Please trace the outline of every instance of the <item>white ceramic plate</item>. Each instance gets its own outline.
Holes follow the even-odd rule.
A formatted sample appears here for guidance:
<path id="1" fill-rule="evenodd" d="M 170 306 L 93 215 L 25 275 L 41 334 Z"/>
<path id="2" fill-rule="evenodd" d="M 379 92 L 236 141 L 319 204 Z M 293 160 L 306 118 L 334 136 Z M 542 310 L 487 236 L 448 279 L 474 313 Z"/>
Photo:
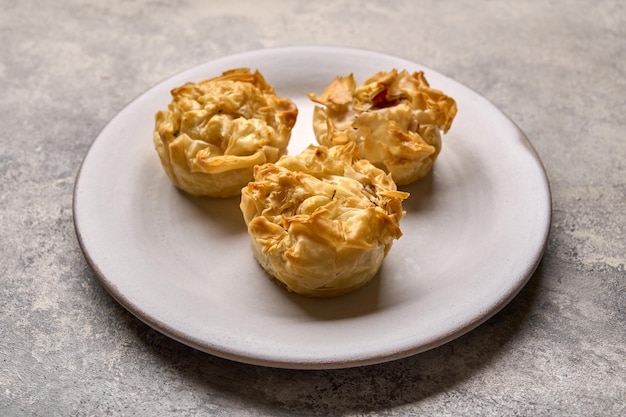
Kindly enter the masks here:
<path id="1" fill-rule="evenodd" d="M 549 187 L 541 162 L 523 133 L 492 104 L 466 87 L 430 69 L 404 59 L 370 51 L 329 47 L 292 47 L 257 51 L 225 57 L 185 71 L 150 89 L 127 106 L 105 127 L 87 154 L 78 175 L 74 193 L 74 219 L 78 238 L 88 261 L 109 293 L 122 305 L 147 324 L 174 339 L 208 353 L 247 363 L 288 368 L 339 368 L 383 362 L 422 352 L 451 340 L 478 326 L 506 305 L 526 283 L 541 258 L 549 229 L 551 206 Z M 444 138 L 443 150 L 432 173 L 415 185 L 402 188 L 413 194 L 404 204 L 407 214 L 400 224 L 405 235 L 395 243 L 376 279 L 358 291 L 336 299 L 316 300 L 289 294 L 266 277 L 253 258 L 237 198 L 222 200 L 191 198 L 173 188 L 163 171 L 151 141 L 155 112 L 168 106 L 171 89 L 188 81 L 199 81 L 235 67 L 258 68 L 279 94 L 294 99 L 300 112 L 288 152 L 296 153 L 314 141 L 311 124 L 312 107 L 304 92 L 320 93 L 335 76 L 353 73 L 359 82 L 376 71 L 393 69 L 424 70 L 430 85 L 457 99 L 459 112 L 451 130 Z"/>

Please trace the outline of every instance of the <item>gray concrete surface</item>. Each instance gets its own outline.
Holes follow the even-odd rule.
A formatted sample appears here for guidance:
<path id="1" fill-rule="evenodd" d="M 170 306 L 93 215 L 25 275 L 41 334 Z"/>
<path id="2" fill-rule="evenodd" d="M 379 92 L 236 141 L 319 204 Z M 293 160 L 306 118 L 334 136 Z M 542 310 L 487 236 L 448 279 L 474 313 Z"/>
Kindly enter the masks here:
<path id="1" fill-rule="evenodd" d="M 350 1 L 125 1 L 96 2 L 73 0 L 50 2 L 0 0 L 0 119 L 3 130 L 0 139 L 0 416 L 195 416 L 379 415 L 384 416 L 451 415 L 616 416 L 626 414 L 626 139 L 626 6 L 620 1 Z M 139 322 L 107 294 L 83 258 L 74 233 L 72 218 L 72 189 L 80 162 L 103 126 L 132 98 L 174 73 L 224 55 L 267 47 L 304 44 L 336 45 L 366 48 L 409 58 L 448 75 L 476 90 L 497 105 L 526 132 L 545 164 L 553 192 L 553 222 L 545 257 L 527 286 L 500 313 L 471 333 L 429 352 L 387 364 L 334 371 L 292 371 L 244 365 L 204 354 L 171 340 Z"/>

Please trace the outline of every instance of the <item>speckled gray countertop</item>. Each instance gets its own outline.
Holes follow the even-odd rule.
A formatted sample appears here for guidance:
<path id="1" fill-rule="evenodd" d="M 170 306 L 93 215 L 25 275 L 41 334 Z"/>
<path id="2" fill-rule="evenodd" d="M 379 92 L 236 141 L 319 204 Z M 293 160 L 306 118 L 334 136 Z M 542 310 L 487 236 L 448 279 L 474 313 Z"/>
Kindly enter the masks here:
<path id="1" fill-rule="evenodd" d="M 0 151 L 0 416 L 141 416 L 436 415 L 539 415 L 614 416 L 626 414 L 626 40 L 626 6 L 622 1 L 454 1 L 193 1 L 106 1 L 65 0 L 50 2 L 0 0 L 0 118 L 3 129 Z M 84 259 L 73 228 L 72 191 L 79 164 L 102 128 L 120 109 L 145 90 L 173 74 L 218 57 L 260 48 L 307 44 L 359 47 L 401 56 L 442 72 L 477 91 L 503 110 L 524 130 L 544 162 L 552 189 L 553 219 L 545 256 L 529 282 L 509 305 L 479 328 L 443 346 L 415 356 L 385 364 L 341 370 L 296 371 L 249 366 L 201 353 L 170 339 L 141 323 L 110 297 Z"/>

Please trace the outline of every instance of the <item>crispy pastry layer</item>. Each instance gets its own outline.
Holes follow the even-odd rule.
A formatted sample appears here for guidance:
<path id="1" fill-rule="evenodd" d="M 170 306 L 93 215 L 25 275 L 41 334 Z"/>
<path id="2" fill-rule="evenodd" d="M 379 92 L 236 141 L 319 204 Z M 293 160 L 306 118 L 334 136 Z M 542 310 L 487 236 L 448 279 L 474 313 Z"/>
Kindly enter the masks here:
<path id="1" fill-rule="evenodd" d="M 188 83 L 172 90 L 172 100 L 167 110 L 156 112 L 153 140 L 162 165 L 173 184 L 190 194 L 217 197 L 226 197 L 239 194 L 241 189 L 253 178 L 253 166 L 276 161 L 285 153 L 298 112 L 296 106 L 290 99 L 278 97 L 260 73 L 241 68 L 227 71 L 220 76 L 197 83 Z"/>
<path id="2" fill-rule="evenodd" d="M 431 169 L 441 149 L 441 134 L 449 130 L 457 111 L 456 102 L 440 91 L 431 88 L 422 72 L 411 73 L 394 69 L 388 72 L 379 72 L 366 79 L 358 88 L 352 74 L 338 77 L 328 85 L 320 96 L 308 92 L 309 99 L 321 105 L 314 109 L 313 127 L 318 143 L 328 147 L 353 142 L 357 145 L 360 156 L 390 173 L 397 184 L 402 185 L 411 183 L 425 176 Z"/>
<path id="3" fill-rule="evenodd" d="M 251 239 L 254 256 L 269 275 L 284 284 L 291 292 L 313 297 L 332 297 L 351 291 L 370 281 L 378 271 L 394 240 L 402 236 L 399 223 L 404 214 L 401 203 L 409 194 L 398 191 L 391 177 L 365 160 L 360 159 L 355 145 L 351 143 L 344 146 L 328 147 L 311 145 L 299 155 L 282 157 L 278 162 L 255 167 L 254 180 L 242 190 L 241 208 Z"/>

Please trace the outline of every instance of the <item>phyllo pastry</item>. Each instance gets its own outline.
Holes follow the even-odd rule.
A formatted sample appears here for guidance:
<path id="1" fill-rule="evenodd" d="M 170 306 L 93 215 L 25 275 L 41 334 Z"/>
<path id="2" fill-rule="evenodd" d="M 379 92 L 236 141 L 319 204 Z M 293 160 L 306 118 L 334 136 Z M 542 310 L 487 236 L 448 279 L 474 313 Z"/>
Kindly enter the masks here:
<path id="1" fill-rule="evenodd" d="M 243 189 L 240 206 L 249 232 L 254 256 L 267 273 L 295 293 L 313 297 L 332 297 L 352 291 L 364 285 L 375 276 L 394 241 L 402 235 L 399 223 L 405 213 L 402 208 L 402 201 L 408 197 L 408 193 L 397 191 L 396 185 L 389 175 L 360 157 L 354 143 L 329 148 L 311 145 L 298 155 L 284 156 L 277 162 L 257 166 L 254 171 L 254 180 Z"/>
<path id="2" fill-rule="evenodd" d="M 218 197 L 227 197 L 239 194 L 241 189 L 253 178 L 253 166 L 277 161 L 286 151 L 298 112 L 296 105 L 290 99 L 278 97 L 273 88 L 258 71 L 252 72 L 246 68 L 227 71 L 220 76 L 195 83 L 188 83 L 172 90 L 172 99 L 166 111 L 157 111 L 153 140 L 163 168 L 174 185 L 192 195 Z"/>
<path id="3" fill-rule="evenodd" d="M 328 147 L 353 142 L 357 145 L 361 157 L 390 173 L 398 185 L 405 185 L 420 179 L 430 171 L 441 149 L 441 132 L 446 133 L 450 128 L 457 110 L 454 99 L 429 86 L 423 72 L 411 73 L 394 69 L 388 72 L 379 72 L 366 79 L 358 88 L 352 74 L 338 77 L 328 85 L 320 96 L 308 92 L 309 99 L 323 106 L 316 106 L 313 118 L 313 127 L 318 143 Z"/>

